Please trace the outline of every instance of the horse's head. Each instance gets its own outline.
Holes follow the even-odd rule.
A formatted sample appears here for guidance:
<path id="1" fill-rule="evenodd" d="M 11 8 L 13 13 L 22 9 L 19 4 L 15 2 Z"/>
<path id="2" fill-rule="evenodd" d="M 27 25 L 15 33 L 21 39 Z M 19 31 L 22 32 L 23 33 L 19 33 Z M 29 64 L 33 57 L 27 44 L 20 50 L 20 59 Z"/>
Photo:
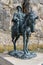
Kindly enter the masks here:
<path id="1" fill-rule="evenodd" d="M 36 19 L 38 19 L 38 17 L 34 11 L 31 11 L 29 17 L 29 18 L 31 22 L 30 26 L 31 28 L 31 32 L 34 32 L 35 31 L 35 27 Z"/>

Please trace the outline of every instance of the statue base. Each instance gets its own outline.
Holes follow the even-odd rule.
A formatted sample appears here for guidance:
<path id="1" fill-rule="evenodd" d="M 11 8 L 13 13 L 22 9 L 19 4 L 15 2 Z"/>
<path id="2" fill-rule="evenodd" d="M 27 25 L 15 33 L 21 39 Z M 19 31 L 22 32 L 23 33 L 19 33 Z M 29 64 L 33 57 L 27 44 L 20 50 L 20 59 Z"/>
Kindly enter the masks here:
<path id="1" fill-rule="evenodd" d="M 8 54 L 14 57 L 22 59 L 30 59 L 36 57 L 37 55 L 33 52 L 28 51 L 28 53 L 24 54 L 24 52 L 22 51 L 15 50 L 17 51 L 13 50 L 15 51 L 10 51 Z"/>

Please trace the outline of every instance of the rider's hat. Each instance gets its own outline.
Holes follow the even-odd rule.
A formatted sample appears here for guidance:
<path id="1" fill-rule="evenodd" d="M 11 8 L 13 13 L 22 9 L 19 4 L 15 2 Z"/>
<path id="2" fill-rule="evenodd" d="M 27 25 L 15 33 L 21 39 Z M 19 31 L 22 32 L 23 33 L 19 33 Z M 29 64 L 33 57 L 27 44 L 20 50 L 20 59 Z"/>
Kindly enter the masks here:
<path id="1" fill-rule="evenodd" d="M 22 7 L 23 6 L 19 5 L 15 8 L 19 9 L 19 7 L 22 11 Z"/>

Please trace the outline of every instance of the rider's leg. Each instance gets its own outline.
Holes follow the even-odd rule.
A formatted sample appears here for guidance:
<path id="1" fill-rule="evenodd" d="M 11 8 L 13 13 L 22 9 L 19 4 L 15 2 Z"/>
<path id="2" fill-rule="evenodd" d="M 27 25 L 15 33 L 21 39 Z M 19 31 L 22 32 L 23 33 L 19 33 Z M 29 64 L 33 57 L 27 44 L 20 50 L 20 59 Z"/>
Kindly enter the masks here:
<path id="1" fill-rule="evenodd" d="M 19 20 L 17 23 L 17 32 L 19 35 Z"/>
<path id="2" fill-rule="evenodd" d="M 28 44 L 29 38 L 31 35 L 31 30 L 28 26 L 27 31 L 27 33 L 26 38 L 27 36 L 26 43 L 26 52 L 28 52 Z"/>
<path id="3" fill-rule="evenodd" d="M 26 51 L 28 54 L 28 44 L 29 36 L 27 34 L 26 45 Z"/>

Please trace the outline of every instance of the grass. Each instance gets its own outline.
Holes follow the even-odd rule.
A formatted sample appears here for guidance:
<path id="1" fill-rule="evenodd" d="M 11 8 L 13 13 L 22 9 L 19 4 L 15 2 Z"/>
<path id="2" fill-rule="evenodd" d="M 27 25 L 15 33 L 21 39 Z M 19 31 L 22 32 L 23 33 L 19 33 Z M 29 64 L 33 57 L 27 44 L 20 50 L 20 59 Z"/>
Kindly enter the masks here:
<path id="1" fill-rule="evenodd" d="M 9 51 L 13 50 L 13 48 L 14 50 L 13 45 L 5 45 L 6 50 Z"/>
<path id="2" fill-rule="evenodd" d="M 38 44 L 40 45 L 36 44 L 32 44 L 28 46 L 29 50 L 39 52 L 43 52 L 43 44 Z"/>
<path id="3" fill-rule="evenodd" d="M 23 50 L 23 45 L 17 45 L 17 50 Z"/>
<path id="4" fill-rule="evenodd" d="M 28 49 L 31 51 L 38 51 L 43 52 L 43 44 L 38 44 L 40 45 L 34 44 L 30 44 L 29 46 L 28 44 Z M 14 49 L 13 45 L 4 45 L 0 44 L 0 53 L 3 53 L 4 51 L 8 51 L 8 52 L 12 50 L 14 50 Z M 17 50 L 22 50 L 23 49 L 23 45 L 17 45 Z"/>
<path id="5" fill-rule="evenodd" d="M 37 50 L 37 44 L 30 44 L 28 47 L 28 49 L 32 51 L 33 49 L 33 51 L 36 50 Z"/>
<path id="6" fill-rule="evenodd" d="M 0 45 L 0 53 L 3 53 L 4 51 L 4 46 L 2 45 Z"/>
<path id="7" fill-rule="evenodd" d="M 39 47 L 41 49 L 43 49 L 43 44 L 40 44 Z"/>
<path id="8" fill-rule="evenodd" d="M 0 53 L 3 53 L 5 51 L 9 51 L 13 50 L 13 45 L 0 45 Z"/>

